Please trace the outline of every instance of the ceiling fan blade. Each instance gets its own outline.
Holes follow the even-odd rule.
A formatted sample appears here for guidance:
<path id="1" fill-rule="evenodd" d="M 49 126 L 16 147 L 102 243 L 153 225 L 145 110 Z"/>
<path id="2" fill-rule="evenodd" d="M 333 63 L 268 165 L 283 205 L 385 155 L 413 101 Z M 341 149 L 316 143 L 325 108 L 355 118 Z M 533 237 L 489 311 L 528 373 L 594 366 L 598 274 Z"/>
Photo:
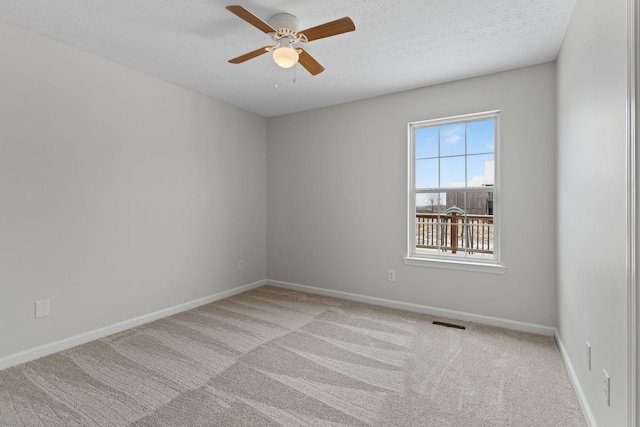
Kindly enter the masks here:
<path id="1" fill-rule="evenodd" d="M 355 29 L 355 25 L 349 17 L 346 17 L 333 21 L 298 32 L 305 35 L 308 41 L 310 41 L 332 36 L 356 30 Z"/>
<path id="2" fill-rule="evenodd" d="M 300 49 L 299 58 L 299 63 L 309 72 L 313 75 L 317 75 L 325 70 L 325 68 L 303 49 Z"/>
<path id="3" fill-rule="evenodd" d="M 239 64 L 248 60 L 256 57 L 268 52 L 268 49 L 272 47 L 270 46 L 265 46 L 265 47 L 258 49 L 230 60 L 228 62 L 235 64 Z"/>
<path id="4" fill-rule="evenodd" d="M 225 7 L 228 10 L 265 33 L 277 32 L 277 30 L 273 28 L 268 24 L 257 17 L 243 7 L 238 5 L 233 5 Z"/>

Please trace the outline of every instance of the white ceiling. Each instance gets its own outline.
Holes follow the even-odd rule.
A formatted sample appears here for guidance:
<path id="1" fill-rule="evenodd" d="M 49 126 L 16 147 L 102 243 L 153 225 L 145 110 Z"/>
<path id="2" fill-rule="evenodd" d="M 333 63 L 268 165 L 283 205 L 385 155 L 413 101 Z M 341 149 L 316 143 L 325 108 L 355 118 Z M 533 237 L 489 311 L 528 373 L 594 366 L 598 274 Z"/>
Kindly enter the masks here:
<path id="1" fill-rule="evenodd" d="M 24 28 L 148 74 L 267 117 L 332 105 L 556 60 L 576 0 L 222 0 L 0 0 L 0 21 Z M 293 69 L 280 69 L 267 54 L 238 65 L 229 64 L 228 60 L 271 43 L 270 37 L 225 9 L 230 4 L 240 4 L 265 21 L 275 14 L 285 12 L 297 16 L 302 30 L 349 15 L 354 22 L 356 31 L 308 43 L 304 48 L 327 69 L 314 77 L 300 66 L 296 66 L 296 83 Z"/>

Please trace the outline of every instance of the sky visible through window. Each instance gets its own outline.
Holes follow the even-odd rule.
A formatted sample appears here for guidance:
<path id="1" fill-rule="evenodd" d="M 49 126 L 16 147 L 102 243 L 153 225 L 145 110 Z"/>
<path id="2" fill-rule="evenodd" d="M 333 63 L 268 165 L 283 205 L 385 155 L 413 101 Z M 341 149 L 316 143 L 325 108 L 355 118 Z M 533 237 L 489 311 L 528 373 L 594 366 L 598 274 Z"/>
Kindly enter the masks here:
<path id="1" fill-rule="evenodd" d="M 417 189 L 480 187 L 489 183 L 487 179 L 493 180 L 493 177 L 485 177 L 485 163 L 494 161 L 495 139 L 495 118 L 483 120 L 420 128 L 415 130 L 415 185 Z"/>

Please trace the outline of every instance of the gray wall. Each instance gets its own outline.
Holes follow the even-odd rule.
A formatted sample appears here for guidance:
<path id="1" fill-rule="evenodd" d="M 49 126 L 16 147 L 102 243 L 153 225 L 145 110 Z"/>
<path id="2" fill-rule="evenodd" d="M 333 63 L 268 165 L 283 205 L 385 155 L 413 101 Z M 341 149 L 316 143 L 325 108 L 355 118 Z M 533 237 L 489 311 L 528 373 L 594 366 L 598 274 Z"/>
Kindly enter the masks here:
<path id="1" fill-rule="evenodd" d="M 541 65 L 317 110 L 268 119 L 267 262 L 269 279 L 322 288 L 549 326 L 556 325 L 555 116 L 555 63 Z M 448 270 L 404 265 L 401 258 L 406 255 L 407 175 L 407 122 L 501 109 L 502 237 L 503 260 L 507 267 L 505 275 Z M 397 283 L 387 283 L 387 269 L 396 269 Z"/>
<path id="2" fill-rule="evenodd" d="M 266 278 L 266 122 L 263 118 L 30 33 L 0 23 L 0 172 L 0 357 L 140 316 Z M 51 301 L 51 316 L 34 321 L 33 301 L 47 298 Z M 238 259 L 245 259 L 246 270 L 238 272 Z"/>
<path id="3" fill-rule="evenodd" d="M 626 217 L 626 113 L 627 78 L 626 35 L 626 0 L 594 1 L 578 1 L 558 61 L 558 237 L 558 276 L 559 332 L 598 426 L 621 426 L 627 424 L 627 348 Z M 611 375 L 611 407 L 607 409 L 603 395 L 603 368 Z M 592 346 L 592 370 L 588 371 L 585 361 L 585 343 L 588 339 Z"/>

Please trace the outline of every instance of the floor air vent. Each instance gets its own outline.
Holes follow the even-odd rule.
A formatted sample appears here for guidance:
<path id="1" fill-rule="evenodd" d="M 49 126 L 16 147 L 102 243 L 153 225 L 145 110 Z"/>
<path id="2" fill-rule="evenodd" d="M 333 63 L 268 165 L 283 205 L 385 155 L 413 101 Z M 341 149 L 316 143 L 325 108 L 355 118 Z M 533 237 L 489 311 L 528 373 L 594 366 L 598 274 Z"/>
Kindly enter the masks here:
<path id="1" fill-rule="evenodd" d="M 465 330 L 466 328 L 466 327 L 459 325 L 448 323 L 447 322 L 433 321 L 433 324 L 457 329 Z"/>

